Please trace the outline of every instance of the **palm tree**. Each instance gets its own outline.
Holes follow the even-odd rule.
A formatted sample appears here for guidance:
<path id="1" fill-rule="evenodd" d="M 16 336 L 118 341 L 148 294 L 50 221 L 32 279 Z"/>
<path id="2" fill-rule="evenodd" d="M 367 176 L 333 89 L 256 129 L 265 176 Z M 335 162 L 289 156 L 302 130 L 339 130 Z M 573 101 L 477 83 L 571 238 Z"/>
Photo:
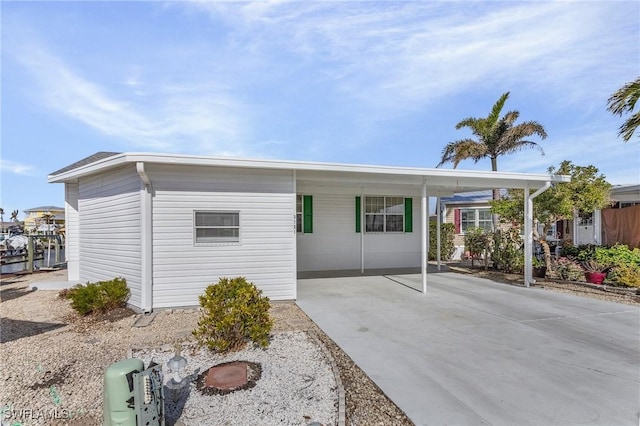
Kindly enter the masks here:
<path id="1" fill-rule="evenodd" d="M 499 117 L 510 93 L 506 91 L 494 105 L 489 115 L 485 118 L 477 118 L 473 117 L 465 118 L 456 125 L 457 130 L 467 126 L 478 139 L 467 138 L 448 143 L 443 150 L 441 161 L 436 167 L 441 167 L 444 163 L 452 162 L 455 169 L 462 160 L 472 159 L 476 163 L 483 158 L 490 158 L 492 171 L 497 171 L 497 157 L 514 153 L 527 148 L 537 149 L 544 155 L 543 149 L 535 142 L 524 139 L 530 136 L 537 135 L 544 140 L 548 134 L 542 125 L 535 121 L 529 121 L 518 124 L 514 124 L 519 117 L 519 111 L 510 111 Z M 500 199 L 500 189 L 493 189 L 493 200 Z M 493 219 L 494 229 L 497 225 L 498 218 L 494 214 Z"/>
<path id="2" fill-rule="evenodd" d="M 11 214 L 11 221 L 14 222 L 18 222 L 18 220 L 19 210 L 13 210 Z"/>
<path id="3" fill-rule="evenodd" d="M 627 83 L 610 96 L 608 100 L 608 110 L 615 115 L 622 116 L 623 113 L 631 113 L 635 107 L 635 105 L 640 97 L 640 76 L 634 81 Z M 640 112 L 636 112 L 627 119 L 619 129 L 619 136 L 622 136 L 625 142 L 629 141 L 638 126 L 640 126 Z"/>
<path id="4" fill-rule="evenodd" d="M 4 209 L 0 207 L 0 223 L 4 223 Z"/>
<path id="5" fill-rule="evenodd" d="M 45 232 L 49 233 L 51 229 L 50 225 L 55 222 L 53 220 L 55 217 L 55 215 L 50 213 L 51 212 L 46 212 L 41 215 L 41 219 L 45 221 L 47 231 Z"/>
<path id="6" fill-rule="evenodd" d="M 436 167 L 440 167 L 443 163 L 452 162 L 455 169 L 462 160 L 471 159 L 477 162 L 484 158 L 491 158 L 492 171 L 497 171 L 497 156 L 511 154 L 526 148 L 536 148 L 544 155 L 541 147 L 533 141 L 524 140 L 524 138 L 537 134 L 541 139 L 545 139 L 547 135 L 546 131 L 542 125 L 534 121 L 530 121 L 514 125 L 519 116 L 519 111 L 511 111 L 500 117 L 502 109 L 510 93 L 506 91 L 494 105 L 490 114 L 485 118 L 478 118 L 470 117 L 462 120 L 455 126 L 458 130 L 464 127 L 469 127 L 478 140 L 468 138 L 448 143 L 442 151 L 442 159 Z"/>

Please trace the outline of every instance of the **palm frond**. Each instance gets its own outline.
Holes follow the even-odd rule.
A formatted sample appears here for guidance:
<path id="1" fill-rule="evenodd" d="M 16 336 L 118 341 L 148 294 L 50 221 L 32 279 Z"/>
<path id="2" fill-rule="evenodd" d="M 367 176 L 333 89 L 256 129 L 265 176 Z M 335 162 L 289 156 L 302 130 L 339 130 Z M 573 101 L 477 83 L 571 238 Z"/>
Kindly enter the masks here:
<path id="1" fill-rule="evenodd" d="M 634 81 L 627 83 L 615 92 L 612 95 L 608 100 L 608 111 L 612 112 L 615 115 L 622 116 L 623 113 L 628 112 L 632 112 L 640 96 L 640 76 Z"/>
<path id="2" fill-rule="evenodd" d="M 539 123 L 535 121 L 528 121 L 509 128 L 504 134 L 503 138 L 508 141 L 510 140 L 521 139 L 534 135 L 539 136 L 542 140 L 546 139 L 547 135 L 545 128 Z"/>
<path id="3" fill-rule="evenodd" d="M 439 167 L 448 162 L 452 162 L 455 169 L 461 161 L 468 159 L 472 159 L 476 162 L 487 156 L 486 145 L 472 139 L 464 139 L 448 143 L 442 151 L 442 157 L 440 163 L 435 167 Z"/>
<path id="4" fill-rule="evenodd" d="M 507 145 L 503 145 L 500 150 L 495 154 L 500 155 L 505 155 L 514 153 L 526 149 L 535 149 L 539 151 L 542 155 L 546 155 L 545 154 L 541 146 L 535 142 L 531 141 L 523 140 L 519 140 Z"/>
<path id="5" fill-rule="evenodd" d="M 510 92 L 507 92 L 502 95 L 494 105 L 490 114 L 485 120 L 489 123 L 496 123 L 499 119 L 502 109 L 510 94 Z"/>
<path id="6" fill-rule="evenodd" d="M 519 111 L 508 111 L 503 117 L 501 121 L 503 121 L 507 126 L 511 126 L 518 119 L 520 114 Z"/>
<path id="7" fill-rule="evenodd" d="M 636 129 L 640 126 L 640 112 L 638 112 L 625 121 L 625 123 L 620 127 L 619 132 L 619 136 L 622 136 L 624 141 L 628 142 L 631 138 Z"/>

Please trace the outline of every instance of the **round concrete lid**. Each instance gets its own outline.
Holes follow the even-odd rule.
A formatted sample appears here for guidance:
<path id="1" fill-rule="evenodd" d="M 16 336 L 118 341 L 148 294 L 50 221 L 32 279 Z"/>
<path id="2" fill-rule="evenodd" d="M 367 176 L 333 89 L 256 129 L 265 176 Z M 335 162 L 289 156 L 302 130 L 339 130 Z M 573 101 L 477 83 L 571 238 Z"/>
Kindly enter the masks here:
<path id="1" fill-rule="evenodd" d="M 247 363 L 242 361 L 238 361 L 212 367 L 206 372 L 205 385 L 207 387 L 212 387 L 223 390 L 232 390 L 246 385 L 248 381 Z"/>

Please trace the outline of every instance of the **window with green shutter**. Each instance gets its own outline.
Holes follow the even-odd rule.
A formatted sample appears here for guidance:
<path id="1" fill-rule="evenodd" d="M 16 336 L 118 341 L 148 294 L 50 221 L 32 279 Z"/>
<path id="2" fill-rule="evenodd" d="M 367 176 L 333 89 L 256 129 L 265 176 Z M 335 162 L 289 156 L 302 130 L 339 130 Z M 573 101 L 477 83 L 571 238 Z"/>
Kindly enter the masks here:
<path id="1" fill-rule="evenodd" d="M 412 221 L 413 207 L 412 198 L 405 198 L 404 203 L 405 211 L 404 209 L 405 219 L 405 227 L 404 231 L 408 233 L 412 232 Z"/>
<path id="2" fill-rule="evenodd" d="M 303 195 L 303 225 L 304 233 L 313 233 L 313 210 L 312 195 Z"/>
<path id="3" fill-rule="evenodd" d="M 306 195 L 296 194 L 296 232 L 301 233 L 313 233 L 313 203 L 311 195 Z"/>

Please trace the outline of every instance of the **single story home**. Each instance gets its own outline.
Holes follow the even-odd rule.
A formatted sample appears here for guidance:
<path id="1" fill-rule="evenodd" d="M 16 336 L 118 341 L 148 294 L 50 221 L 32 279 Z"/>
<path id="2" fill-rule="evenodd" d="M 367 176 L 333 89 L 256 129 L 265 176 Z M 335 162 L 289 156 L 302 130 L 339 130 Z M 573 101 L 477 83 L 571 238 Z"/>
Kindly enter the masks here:
<path id="1" fill-rule="evenodd" d="M 426 292 L 427 278 L 428 209 L 429 197 L 449 196 L 453 193 L 492 188 L 522 188 L 531 199 L 555 182 L 568 182 L 568 176 L 344 164 L 231 158 L 177 154 L 100 152 L 50 174 L 47 181 L 65 184 L 66 242 L 69 280 L 94 281 L 124 277 L 131 289 L 130 305 L 143 312 L 159 308 L 196 305 L 206 286 L 225 276 L 245 276 L 273 300 L 296 299 L 297 273 L 312 271 L 334 271 L 416 267 L 422 270 L 423 291 Z M 525 277 L 526 284 L 531 281 L 531 274 Z"/>
<path id="2" fill-rule="evenodd" d="M 461 259 L 464 253 L 464 236 L 467 229 L 476 228 L 481 228 L 489 232 L 493 231 L 493 224 L 492 215 L 489 202 L 492 198 L 492 190 L 482 190 L 470 192 L 457 193 L 449 197 L 441 197 L 440 204 L 442 223 L 454 223 L 454 245 L 455 249 L 452 259 L 457 260 Z"/>
<path id="3" fill-rule="evenodd" d="M 614 185 L 610 191 L 611 207 L 589 213 L 576 213 L 572 219 L 559 221 L 551 227 L 546 237 L 551 244 L 558 244 L 569 243 L 576 246 L 589 244 L 610 246 L 618 243 L 625 244 L 632 248 L 640 246 L 640 185 Z M 467 228 L 482 228 L 488 231 L 493 231 L 493 225 L 489 202 L 492 200 L 492 190 L 482 190 L 462 193 L 457 193 L 449 197 L 442 197 L 440 201 L 443 223 L 453 223 L 455 227 L 454 241 L 455 251 L 453 258 L 459 260 L 464 252 L 464 235 Z M 542 226 L 539 226 L 539 232 L 542 232 Z"/>

